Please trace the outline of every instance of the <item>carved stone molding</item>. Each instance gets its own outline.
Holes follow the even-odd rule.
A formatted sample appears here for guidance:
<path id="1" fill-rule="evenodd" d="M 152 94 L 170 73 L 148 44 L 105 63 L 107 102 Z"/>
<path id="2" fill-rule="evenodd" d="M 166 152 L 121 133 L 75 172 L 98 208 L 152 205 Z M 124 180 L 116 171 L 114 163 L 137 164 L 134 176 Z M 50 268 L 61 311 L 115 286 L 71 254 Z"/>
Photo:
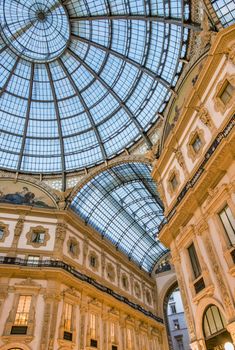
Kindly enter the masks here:
<path id="1" fill-rule="evenodd" d="M 134 289 L 135 295 L 137 298 L 141 298 L 141 290 L 139 282 L 136 281 L 134 284 Z"/>
<path id="2" fill-rule="evenodd" d="M 18 245 L 18 242 L 23 230 L 25 219 L 25 215 L 20 215 L 18 219 L 14 230 L 14 235 L 12 244 L 12 248 L 16 249 Z"/>
<path id="3" fill-rule="evenodd" d="M 231 336 L 234 344 L 235 344 L 235 321 L 227 325 L 227 329 Z"/>
<path id="4" fill-rule="evenodd" d="M 227 48 L 225 53 L 226 53 L 227 56 L 230 61 L 235 65 L 235 44 L 231 45 L 233 46 Z"/>
<path id="5" fill-rule="evenodd" d="M 171 197 L 176 193 L 179 187 L 180 183 L 180 175 L 179 170 L 175 167 L 172 169 L 171 169 L 168 175 L 167 182 L 167 190 Z M 174 188 L 173 189 L 172 182 L 173 177 L 175 177 L 177 182 L 177 186 Z"/>
<path id="6" fill-rule="evenodd" d="M 0 243 L 3 243 L 8 235 L 10 234 L 9 227 L 10 226 L 1 221 L 0 224 L 0 229 L 2 233 L 0 237 Z"/>
<path id="7" fill-rule="evenodd" d="M 88 256 L 89 266 L 93 271 L 98 271 L 100 262 L 99 263 L 99 258 L 97 254 L 93 249 L 92 251 L 90 251 Z M 94 263 L 92 263 L 92 259 L 94 259 Z"/>
<path id="8" fill-rule="evenodd" d="M 228 109 L 232 107 L 233 104 L 234 106 L 235 88 L 235 75 L 231 75 L 227 74 L 226 75 L 218 84 L 216 88 L 216 91 L 214 96 L 213 99 L 215 106 L 215 108 L 218 112 L 223 113 Z M 224 104 L 220 97 L 223 90 L 223 88 L 227 81 L 229 83 L 234 87 L 233 95 L 229 101 L 227 102 L 229 103 Z"/>
<path id="9" fill-rule="evenodd" d="M 198 340 L 197 340 L 191 343 L 190 344 L 191 349 L 194 350 L 205 350 L 207 349 L 205 343 L 206 342 L 202 339 Z"/>
<path id="10" fill-rule="evenodd" d="M 70 236 L 67 242 L 67 244 L 68 254 L 73 258 L 78 258 L 80 253 L 79 243 L 77 239 L 75 237 L 71 236 Z"/>
<path id="11" fill-rule="evenodd" d="M 62 253 L 64 240 L 65 240 L 67 228 L 67 224 L 63 222 L 58 222 L 56 226 L 55 237 L 55 251 L 61 253 Z"/>
<path id="12" fill-rule="evenodd" d="M 206 11 L 204 9 L 202 21 L 201 23 L 202 31 L 200 31 L 199 35 L 201 39 L 201 48 L 205 48 L 213 44 L 214 41 L 217 33 L 215 32 L 211 26 L 209 18 Z"/>
<path id="13" fill-rule="evenodd" d="M 203 238 L 203 239 L 208 256 L 211 263 L 211 267 L 214 273 L 219 289 L 222 301 L 223 301 L 224 308 L 225 308 L 229 317 L 233 317 L 234 313 L 234 306 L 233 301 L 231 297 L 230 292 L 226 284 L 221 267 L 218 261 L 218 258 L 210 238 L 209 233 L 208 231 L 204 231 Z"/>
<path id="14" fill-rule="evenodd" d="M 183 305 L 184 305 L 185 315 L 187 322 L 189 333 L 190 338 L 191 340 L 195 339 L 195 330 L 193 318 L 190 307 L 190 301 L 189 301 L 187 296 L 185 284 L 184 279 L 182 273 L 181 265 L 179 261 L 179 260 L 174 259 L 175 269 L 179 287 L 181 294 Z"/>
<path id="15" fill-rule="evenodd" d="M 38 248 L 42 246 L 46 246 L 47 244 L 47 242 L 50 238 L 49 232 L 48 228 L 46 228 L 40 225 L 33 227 L 31 227 L 29 232 L 26 234 L 27 244 L 33 246 L 34 248 Z M 34 242 L 32 241 L 33 237 L 34 234 L 38 234 L 40 233 L 44 233 L 44 238 L 42 242 Z"/>
<path id="16" fill-rule="evenodd" d="M 197 115 L 201 122 L 209 128 L 212 133 L 216 130 L 215 125 L 211 116 L 206 108 L 202 105 L 196 108 L 196 109 L 198 113 Z"/>
<path id="17" fill-rule="evenodd" d="M 126 273 L 122 273 L 121 278 L 121 285 L 127 292 L 129 289 L 129 281 L 128 277 Z"/>
<path id="18" fill-rule="evenodd" d="M 114 282 L 116 276 L 115 269 L 113 265 L 114 264 L 108 263 L 107 262 L 106 269 L 107 276 L 111 282 Z"/>
<path id="19" fill-rule="evenodd" d="M 186 166 L 185 160 L 182 152 L 180 149 L 181 148 L 177 148 L 175 149 L 174 150 L 175 156 L 177 160 L 178 163 L 183 170 L 186 176 L 187 174 L 188 176 L 188 170 Z"/>
<path id="20" fill-rule="evenodd" d="M 193 162 L 202 155 L 203 149 L 206 142 L 205 143 L 204 131 L 198 127 L 190 133 L 187 145 L 186 144 L 188 156 Z M 193 143 L 195 139 L 197 136 L 199 137 L 201 142 L 201 146 L 198 152 L 195 151 L 193 147 Z"/>

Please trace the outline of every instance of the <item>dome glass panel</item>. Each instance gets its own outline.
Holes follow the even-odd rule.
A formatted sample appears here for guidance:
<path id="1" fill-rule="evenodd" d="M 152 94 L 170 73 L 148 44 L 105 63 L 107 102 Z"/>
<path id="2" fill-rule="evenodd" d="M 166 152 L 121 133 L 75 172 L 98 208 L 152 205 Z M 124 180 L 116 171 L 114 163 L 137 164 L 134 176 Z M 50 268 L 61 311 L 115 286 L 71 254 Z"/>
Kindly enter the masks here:
<path id="1" fill-rule="evenodd" d="M 0 38 L 0 125 L 1 135 L 0 146 L 1 168 L 19 172 L 40 173 L 63 173 L 91 167 L 112 158 L 133 145 L 136 141 L 143 139 L 149 148 L 153 146 L 147 132 L 155 122 L 171 95 L 182 68 L 181 60 L 186 53 L 189 30 L 195 25 L 190 23 L 189 4 L 180 0 L 159 1 L 129 0 L 62 0 L 3 0 L 0 4 L 1 33 Z"/>
<path id="2" fill-rule="evenodd" d="M 158 259 L 166 253 L 167 249 L 161 244 L 157 238 L 158 229 L 164 220 L 163 210 L 163 206 L 158 194 L 156 185 L 151 177 L 151 169 L 148 165 L 140 163 L 125 163 L 109 169 L 101 173 L 88 182 L 77 194 L 72 201 L 71 205 L 71 209 L 77 213 L 86 223 L 98 231 L 102 236 L 112 242 L 116 248 L 125 254 L 133 261 L 146 271 L 150 272 Z"/>

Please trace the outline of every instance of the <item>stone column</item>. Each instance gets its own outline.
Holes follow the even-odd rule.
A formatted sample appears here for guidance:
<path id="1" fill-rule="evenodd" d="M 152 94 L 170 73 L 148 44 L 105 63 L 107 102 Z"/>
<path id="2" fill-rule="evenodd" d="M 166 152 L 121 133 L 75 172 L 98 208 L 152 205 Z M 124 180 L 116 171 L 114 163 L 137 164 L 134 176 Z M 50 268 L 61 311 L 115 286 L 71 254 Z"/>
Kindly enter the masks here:
<path id="1" fill-rule="evenodd" d="M 2 277 L 1 279 L 0 277 L 0 316 L 2 311 L 3 305 L 5 301 L 8 296 L 8 289 L 9 283 L 9 279 L 7 278 Z"/>
<path id="2" fill-rule="evenodd" d="M 205 341 L 202 339 L 198 340 L 197 340 L 190 343 L 190 346 L 192 350 L 207 350 L 206 348 Z"/>
<path id="3" fill-rule="evenodd" d="M 120 350 L 126 350 L 126 336 L 125 332 L 126 326 L 125 321 L 125 317 L 126 316 L 122 315 L 120 317 L 120 334 L 119 338 Z"/>
<path id="4" fill-rule="evenodd" d="M 136 321 L 135 320 L 135 324 L 133 329 L 134 337 L 133 341 L 134 345 L 134 349 L 137 350 L 141 349 L 140 346 L 140 324 L 141 326 L 140 322 Z"/>
<path id="5" fill-rule="evenodd" d="M 234 345 L 235 345 L 235 321 L 233 321 L 233 322 L 227 325 L 227 329 L 230 334 Z"/>
<path id="6" fill-rule="evenodd" d="M 56 327 L 57 322 L 58 306 L 59 302 L 61 298 L 59 294 L 55 292 L 49 292 L 47 291 L 44 296 L 45 303 L 44 308 L 44 316 L 42 332 L 41 337 L 41 342 L 40 349 L 43 350 L 47 349 L 49 350 L 53 350 L 54 346 Z"/>
<path id="7" fill-rule="evenodd" d="M 197 227 L 197 231 L 202 237 L 207 253 L 208 258 L 210 262 L 211 268 L 214 273 L 214 275 L 218 288 L 224 308 L 229 319 L 233 319 L 235 313 L 233 300 L 225 277 L 224 276 L 224 272 L 221 266 L 215 249 L 210 234 L 208 225 L 206 221 L 201 221 Z"/>
<path id="8" fill-rule="evenodd" d="M 16 255 L 17 245 L 18 247 L 18 242 L 23 230 L 25 219 L 25 215 L 20 215 L 16 224 L 14 231 L 14 235 L 12 245 L 13 250 L 14 248 L 14 253 L 13 251 L 12 256 L 14 256 Z"/>
<path id="9" fill-rule="evenodd" d="M 82 298 L 82 301 L 80 309 L 80 349 L 83 350 L 86 348 L 87 342 L 88 320 L 87 322 L 88 316 L 88 305 L 87 305 L 85 300 L 84 299 L 84 295 Z"/>
<path id="10" fill-rule="evenodd" d="M 107 350 L 112 347 L 109 344 L 110 335 L 109 333 L 109 329 L 108 324 L 109 326 L 109 321 L 107 311 L 105 305 L 103 305 L 102 316 L 102 325 L 103 329 L 102 336 L 103 345 L 102 347 L 100 343 L 99 346 L 99 348 L 105 350 Z"/>
<path id="11" fill-rule="evenodd" d="M 181 265 L 181 261 L 179 253 L 176 249 L 172 251 L 172 260 L 174 265 L 177 278 L 179 287 L 181 293 L 182 301 L 184 308 L 186 321 L 188 326 L 189 336 L 191 340 L 192 341 L 196 339 L 196 335 L 194 321 L 192 313 L 190 306 L 190 301 L 187 292 L 184 277 L 182 273 Z"/>
<path id="12" fill-rule="evenodd" d="M 57 253 L 60 259 L 63 253 L 63 246 L 66 235 L 67 228 L 67 224 L 63 222 L 58 222 L 56 226 L 55 239 L 55 246 L 54 250 L 56 254 Z"/>

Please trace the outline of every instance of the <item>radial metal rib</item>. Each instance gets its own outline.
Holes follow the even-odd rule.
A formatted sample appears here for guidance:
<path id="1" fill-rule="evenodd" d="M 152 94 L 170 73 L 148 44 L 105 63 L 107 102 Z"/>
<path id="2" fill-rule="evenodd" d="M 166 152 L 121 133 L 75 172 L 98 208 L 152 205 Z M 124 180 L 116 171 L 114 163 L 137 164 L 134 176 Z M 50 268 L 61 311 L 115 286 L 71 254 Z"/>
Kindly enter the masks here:
<path id="1" fill-rule="evenodd" d="M 74 34 L 73 35 L 72 33 L 71 38 L 95 47 L 118 58 L 119 58 L 125 62 L 130 64 L 132 65 L 142 72 L 147 74 L 148 75 L 156 81 L 160 82 L 162 85 L 170 91 L 173 92 L 173 90 L 170 84 L 165 80 L 159 76 L 157 76 L 154 72 L 143 66 L 137 62 L 120 53 L 102 45 L 94 42 L 87 39 Z"/>
<path id="2" fill-rule="evenodd" d="M 33 85 L 34 75 L 34 67 L 35 69 L 34 63 L 32 63 L 31 68 L 30 80 L 29 93 L 28 99 L 27 108 L 26 114 L 24 127 L 23 136 L 19 158 L 18 162 L 17 171 L 18 172 L 20 171 L 22 162 L 24 149 L 25 147 L 27 132 L 30 114 L 32 98 Z"/>
<path id="3" fill-rule="evenodd" d="M 70 21 L 72 22 L 81 21 L 89 21 L 110 20 L 129 20 L 155 22 L 170 24 L 172 24 L 178 26 L 182 26 L 187 28 L 192 29 L 195 31 L 201 31 L 201 29 L 200 24 L 192 22 L 182 22 L 182 20 L 178 18 L 171 18 L 160 16 L 156 16 L 134 15 L 110 15 L 106 14 L 108 15 L 91 16 L 77 17 L 70 17 Z"/>
<path id="4" fill-rule="evenodd" d="M 14 73 L 20 59 L 20 56 L 18 56 L 12 68 L 8 77 L 6 81 L 1 89 L 0 94 L 0 98 L 6 90 L 7 87 Z"/>
<path id="5" fill-rule="evenodd" d="M 130 119 L 135 125 L 139 131 L 147 145 L 149 149 L 150 148 L 152 147 L 152 143 L 150 139 L 138 121 L 133 115 L 131 111 L 129 109 L 125 104 L 125 103 L 103 79 L 88 65 L 77 55 L 70 49 L 68 49 L 68 52 L 86 68 L 110 93 L 118 102 L 120 106 L 124 109 Z"/>
<path id="6" fill-rule="evenodd" d="M 61 66 L 66 76 L 69 80 L 79 99 L 86 113 L 94 131 L 101 150 L 101 151 L 104 161 L 107 160 L 107 156 L 101 137 L 97 128 L 95 124 L 92 116 L 87 106 L 85 101 L 77 87 L 74 81 L 71 76 L 68 72 L 61 58 L 58 59 L 59 63 Z"/>
<path id="7" fill-rule="evenodd" d="M 60 117 L 58 103 L 55 88 L 53 81 L 53 80 L 49 65 L 48 63 L 45 63 L 46 68 L 49 80 L 53 98 L 55 109 L 59 136 L 61 153 L 61 157 L 62 177 L 62 191 L 65 191 L 66 187 L 65 170 L 65 157 L 64 146 L 62 130 L 61 122 Z"/>

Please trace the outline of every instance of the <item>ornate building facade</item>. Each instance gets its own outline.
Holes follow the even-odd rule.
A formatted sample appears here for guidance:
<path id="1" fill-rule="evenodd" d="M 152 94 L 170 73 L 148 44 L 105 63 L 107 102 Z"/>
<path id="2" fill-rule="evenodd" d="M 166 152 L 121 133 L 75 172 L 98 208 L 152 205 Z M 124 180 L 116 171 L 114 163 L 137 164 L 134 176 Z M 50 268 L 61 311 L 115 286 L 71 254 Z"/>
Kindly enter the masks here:
<path id="1" fill-rule="evenodd" d="M 5 0 L 0 3 L 0 215 L 0 350 L 186 350 L 183 342 L 171 340 L 167 318 L 167 307 L 170 296 L 175 288 L 181 292 L 189 336 L 191 350 L 230 350 L 235 344 L 235 227 L 234 166 L 235 146 L 234 126 L 235 101 L 235 5 L 233 0 L 193 1 L 183 0 L 156 1 L 106 0 L 93 1 L 63 0 Z"/>
<path id="2" fill-rule="evenodd" d="M 184 105 L 180 119 L 166 140 L 160 157 L 156 162 L 153 176 L 157 182 L 162 184 L 162 197 L 164 202 L 166 221 L 161 229 L 159 238 L 171 251 L 172 258 L 184 303 L 186 317 L 190 335 L 192 349 L 223 349 L 225 341 L 235 343 L 234 334 L 235 320 L 234 305 L 234 208 L 234 151 L 235 147 L 234 132 L 234 125 L 235 95 L 234 83 L 231 84 L 231 94 L 224 99 L 228 87 L 235 73 L 234 49 L 234 27 L 230 27 L 217 35 L 193 90 L 189 92 Z M 212 322 L 213 316 L 217 322 Z"/>

